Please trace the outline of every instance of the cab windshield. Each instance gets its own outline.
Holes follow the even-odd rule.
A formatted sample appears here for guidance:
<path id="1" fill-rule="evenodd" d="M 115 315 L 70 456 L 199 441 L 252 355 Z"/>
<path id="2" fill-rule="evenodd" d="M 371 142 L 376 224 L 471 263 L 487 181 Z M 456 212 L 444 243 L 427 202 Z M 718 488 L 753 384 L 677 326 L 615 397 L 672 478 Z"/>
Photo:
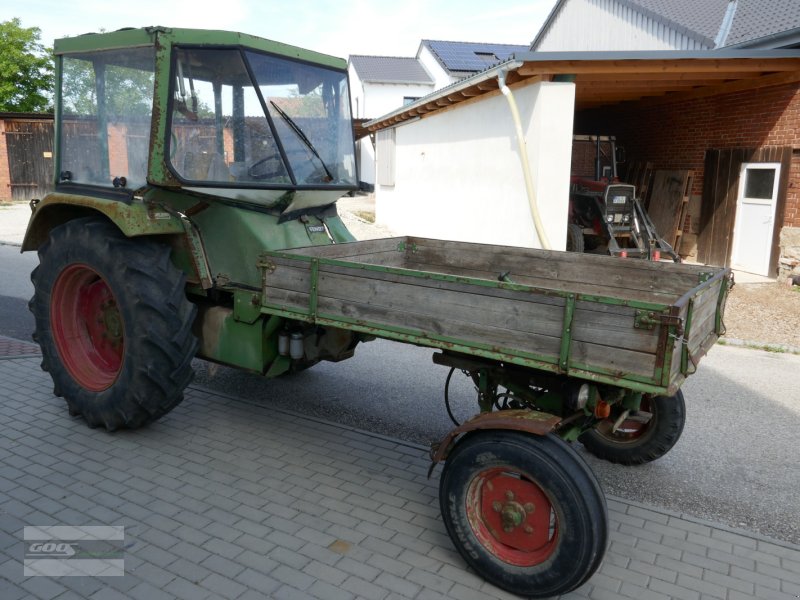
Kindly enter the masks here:
<path id="1" fill-rule="evenodd" d="M 181 180 L 197 185 L 219 187 L 314 188 L 352 188 L 356 183 L 354 148 L 346 72 L 252 51 L 234 49 L 178 48 L 174 52 L 172 102 L 169 144 L 169 161 L 174 172 Z"/>

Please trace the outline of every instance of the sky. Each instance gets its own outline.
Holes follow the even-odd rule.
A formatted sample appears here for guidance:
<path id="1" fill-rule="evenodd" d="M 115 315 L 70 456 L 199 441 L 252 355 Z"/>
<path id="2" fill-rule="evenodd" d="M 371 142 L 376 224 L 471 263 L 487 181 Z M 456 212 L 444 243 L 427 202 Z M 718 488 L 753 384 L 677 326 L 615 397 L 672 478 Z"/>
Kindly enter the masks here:
<path id="1" fill-rule="evenodd" d="M 164 26 L 238 31 L 345 58 L 353 54 L 392 56 L 414 56 L 422 39 L 515 44 L 529 45 L 557 0 L 506 0 L 499 2 L 480 0 L 223 0 L 212 2 L 204 0 L 0 0 L 0 21 L 18 17 L 24 27 L 40 27 L 42 44 L 50 47 L 55 38 L 105 30 L 111 31 L 124 27 Z"/>

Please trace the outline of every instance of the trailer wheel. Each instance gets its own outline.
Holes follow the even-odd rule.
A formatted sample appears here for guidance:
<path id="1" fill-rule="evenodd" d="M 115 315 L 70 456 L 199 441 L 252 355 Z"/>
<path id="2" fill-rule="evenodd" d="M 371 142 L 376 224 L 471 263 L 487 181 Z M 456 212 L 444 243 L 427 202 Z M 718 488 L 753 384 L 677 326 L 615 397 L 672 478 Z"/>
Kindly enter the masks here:
<path id="1" fill-rule="evenodd" d="M 678 391 L 674 396 L 645 397 L 642 401 L 642 410 L 652 413 L 650 421 L 645 424 L 627 420 L 622 423 L 615 433 L 611 431 L 614 423 L 617 419 L 614 415 L 598 424 L 596 428 L 581 435 L 579 439 L 590 453 L 597 457 L 613 463 L 628 465 L 638 465 L 653 461 L 666 454 L 676 443 L 682 434 L 686 417 L 685 401 L 682 392 Z"/>
<path id="2" fill-rule="evenodd" d="M 582 228 L 578 225 L 573 223 L 568 224 L 566 250 L 572 252 L 584 253 L 585 249 L 585 242 Z"/>
<path id="3" fill-rule="evenodd" d="M 158 419 L 181 402 L 184 389 L 193 376 L 191 361 L 196 351 L 197 341 L 191 330 L 197 308 L 185 296 L 185 275 L 171 264 L 169 247 L 146 238 L 128 239 L 112 224 L 99 218 L 90 217 L 73 220 L 53 229 L 48 240 L 38 249 L 40 264 L 31 275 L 35 293 L 29 305 L 36 322 L 34 337 L 41 347 L 43 356 L 42 367 L 53 378 L 55 395 L 64 397 L 73 416 L 82 415 L 90 427 L 103 426 L 110 431 L 123 427 L 136 428 Z"/>
<path id="4" fill-rule="evenodd" d="M 525 597 L 542 598 L 562 594 L 581 586 L 599 567 L 607 545 L 608 521 L 605 497 L 591 470 L 570 446 L 554 435 L 537 436 L 516 432 L 498 430 L 470 433 L 457 443 L 445 464 L 440 483 L 440 506 L 447 531 L 460 554 L 477 573 L 499 588 Z"/>

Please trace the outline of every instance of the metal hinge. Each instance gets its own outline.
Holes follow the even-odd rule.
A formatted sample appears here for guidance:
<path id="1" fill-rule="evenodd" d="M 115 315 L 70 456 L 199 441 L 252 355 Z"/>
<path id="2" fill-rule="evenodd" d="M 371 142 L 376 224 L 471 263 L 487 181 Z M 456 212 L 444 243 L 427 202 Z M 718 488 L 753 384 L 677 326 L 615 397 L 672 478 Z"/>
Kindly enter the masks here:
<path id="1" fill-rule="evenodd" d="M 637 310 L 635 316 L 634 327 L 638 329 L 642 329 L 653 330 L 657 325 L 676 326 L 680 332 L 678 335 L 682 335 L 683 327 L 683 320 L 681 317 L 647 310 Z"/>

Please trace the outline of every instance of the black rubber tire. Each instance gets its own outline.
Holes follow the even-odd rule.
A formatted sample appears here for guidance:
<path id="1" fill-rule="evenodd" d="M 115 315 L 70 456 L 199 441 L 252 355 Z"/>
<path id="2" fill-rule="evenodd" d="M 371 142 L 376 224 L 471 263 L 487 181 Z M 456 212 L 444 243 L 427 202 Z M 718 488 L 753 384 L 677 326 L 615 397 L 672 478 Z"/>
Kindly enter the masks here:
<path id="1" fill-rule="evenodd" d="M 440 505 L 446 529 L 461 556 L 480 576 L 499 588 L 525 597 L 544 598 L 566 593 L 582 585 L 593 575 L 602 561 L 608 540 L 608 518 L 605 497 L 592 471 L 575 450 L 555 435 L 537 436 L 519 432 L 498 430 L 475 432 L 467 435 L 458 442 L 445 463 L 440 482 Z M 532 566 L 517 566 L 500 557 L 481 541 L 469 520 L 467 507 L 469 490 L 482 473 L 499 468 L 517 474 L 524 474 L 525 479 L 537 485 L 550 502 L 558 527 L 553 549 L 543 561 Z"/>
<path id="2" fill-rule="evenodd" d="M 579 225 L 572 223 L 568 223 L 566 250 L 572 252 L 583 253 L 585 250 L 585 243 L 582 229 Z"/>
<path id="3" fill-rule="evenodd" d="M 185 296 L 185 275 L 170 262 L 170 247 L 147 238 L 128 239 L 110 222 L 97 216 L 72 220 L 53 229 L 48 239 L 38 250 L 40 264 L 30 275 L 36 292 L 28 305 L 36 320 L 34 337 L 43 351 L 42 369 L 50 373 L 54 383 L 54 394 L 65 398 L 72 416 L 82 415 L 90 427 L 104 426 L 109 432 L 121 428 L 138 428 L 165 415 L 183 400 L 183 391 L 194 375 L 191 363 L 197 348 L 197 341 L 191 330 L 197 309 Z M 113 383 L 101 391 L 92 391 L 81 385 L 65 365 L 59 352 L 51 325 L 51 293 L 60 274 L 76 266 L 87 266 L 101 276 L 115 299 L 123 337 L 122 361 Z"/>
<path id="4" fill-rule="evenodd" d="M 686 418 L 686 409 L 683 395 L 680 389 L 673 397 L 661 396 L 651 398 L 646 409 L 653 414 L 643 433 L 634 439 L 618 439 L 614 434 L 606 433 L 593 429 L 581 435 L 579 439 L 590 453 L 599 458 L 613 463 L 627 465 L 641 465 L 655 460 L 666 454 L 677 442 L 683 431 Z M 602 423 L 607 426 L 615 420 L 613 416 Z"/>

